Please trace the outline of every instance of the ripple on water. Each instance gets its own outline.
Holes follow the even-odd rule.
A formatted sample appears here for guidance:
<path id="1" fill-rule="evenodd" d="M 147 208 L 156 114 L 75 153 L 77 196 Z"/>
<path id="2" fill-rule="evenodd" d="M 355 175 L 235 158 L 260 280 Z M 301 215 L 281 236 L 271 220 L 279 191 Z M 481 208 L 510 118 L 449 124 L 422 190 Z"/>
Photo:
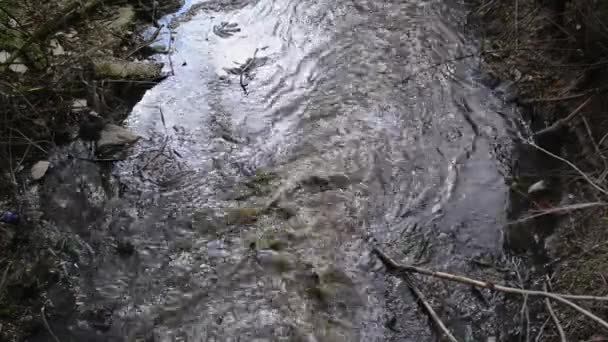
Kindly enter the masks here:
<path id="1" fill-rule="evenodd" d="M 83 307 L 113 307 L 114 322 L 107 336 L 155 336 L 160 341 L 268 341 L 272 340 L 343 341 L 427 340 L 432 333 L 401 282 L 386 277 L 369 253 L 371 240 L 384 246 L 392 254 L 413 262 L 424 262 L 439 269 L 463 269 L 463 259 L 482 253 L 499 254 L 506 191 L 498 162 L 492 157 L 495 140 L 505 138 L 510 124 L 495 111 L 503 105 L 490 92 L 471 81 L 477 63 L 462 56 L 474 51 L 461 28 L 464 9 L 446 6 L 443 1 L 306 1 L 284 0 L 232 1 L 215 0 L 198 2 L 177 22 L 174 46 L 175 75 L 148 92 L 129 118 L 131 128 L 146 137 L 130 159 L 114 170 L 122 183 L 121 197 L 104 211 L 104 222 L 95 226 L 101 239 L 111 243 L 126 239 L 134 245 L 136 254 L 122 257 L 110 248 L 99 247 L 98 257 L 90 261 L 86 279 L 81 279 Z M 463 325 L 492 326 L 495 316 L 467 316 L 475 305 L 460 306 L 462 289 L 443 288 L 449 315 L 473 317 Z"/>

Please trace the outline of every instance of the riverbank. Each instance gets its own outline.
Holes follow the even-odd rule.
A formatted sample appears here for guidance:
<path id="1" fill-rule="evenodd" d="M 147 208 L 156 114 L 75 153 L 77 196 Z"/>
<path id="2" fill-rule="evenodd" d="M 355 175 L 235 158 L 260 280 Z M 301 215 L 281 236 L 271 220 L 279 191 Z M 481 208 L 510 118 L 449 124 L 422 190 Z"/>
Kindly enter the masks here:
<path id="1" fill-rule="evenodd" d="M 508 80 L 509 87 L 518 96 L 512 99 L 521 107 L 531 131 L 528 136 L 524 136 L 516 157 L 523 161 L 514 167 L 511 202 L 512 220 L 523 222 L 511 225 L 506 230 L 506 248 L 525 260 L 535 269 L 536 277 L 530 280 L 530 285 L 542 289 L 547 276 L 550 280 L 547 285 L 557 292 L 602 296 L 606 294 L 606 261 L 608 257 L 608 227 L 605 220 L 606 210 L 602 205 L 579 210 L 572 210 L 587 204 L 606 201 L 606 155 L 608 126 L 605 117 L 607 104 L 604 98 L 607 70 L 608 5 L 602 2 L 593 4 L 588 1 L 553 1 L 549 6 L 531 0 L 511 2 L 494 1 L 479 3 L 470 13 L 473 22 L 480 23 L 482 37 L 481 60 L 491 79 Z M 556 315 L 565 334 L 570 340 L 587 341 L 605 340 L 607 332 L 601 333 L 597 325 L 569 308 L 556 307 Z M 532 324 L 531 332 L 547 341 L 560 339 L 555 323 L 546 324 L 550 316 L 544 311 Z M 608 306 L 600 301 L 581 304 L 602 317 L 608 317 Z M 524 218 L 549 210 L 554 210 L 554 214 L 532 219 Z M 529 187 L 534 183 L 543 185 L 539 192 Z M 547 169 L 539 170 L 533 165 L 545 165 Z"/>
<path id="2" fill-rule="evenodd" d="M 77 257 L 76 253 L 81 247 L 76 239 L 71 239 L 69 233 L 62 234 L 46 229 L 40 209 L 34 206 L 39 179 L 44 176 L 50 151 L 78 140 L 78 123 L 93 111 L 109 123 L 120 124 L 145 91 L 165 77 L 161 71 L 162 65 L 147 58 L 151 55 L 164 52 L 151 47 L 162 27 L 157 21 L 162 15 L 176 11 L 182 5 L 179 0 L 160 3 L 154 1 L 49 1 L 42 3 L 34 1 L 4 1 L 0 4 L 0 106 L 2 112 L 0 126 L 0 210 L 10 210 L 21 217 L 17 224 L 0 223 L 0 341 L 18 341 L 39 331 L 46 331 L 49 319 L 66 314 L 63 310 L 70 304 L 52 303 L 49 298 L 63 298 L 68 302 L 73 300 L 69 283 L 64 277 L 65 263 Z"/>

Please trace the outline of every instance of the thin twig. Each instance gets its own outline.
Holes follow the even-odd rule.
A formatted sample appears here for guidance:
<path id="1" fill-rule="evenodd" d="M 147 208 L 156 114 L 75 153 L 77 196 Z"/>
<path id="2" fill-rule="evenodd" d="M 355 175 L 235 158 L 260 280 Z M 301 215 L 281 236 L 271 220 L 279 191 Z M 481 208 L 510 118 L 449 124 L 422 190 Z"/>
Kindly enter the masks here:
<path id="1" fill-rule="evenodd" d="M 499 285 L 492 282 L 482 281 L 466 277 L 443 272 L 438 272 L 415 266 L 398 264 L 394 261 L 378 248 L 374 248 L 373 253 L 377 255 L 382 262 L 389 271 L 399 274 L 404 274 L 415 273 L 425 275 L 469 285 L 501 292 L 514 294 L 535 296 L 549 298 L 568 306 L 572 308 L 598 323 L 599 325 L 608 330 L 608 322 L 589 311 L 567 299 L 582 299 L 578 296 L 553 293 L 544 291 L 521 289 Z M 608 298 L 604 297 L 604 300 L 608 300 Z"/>
<path id="2" fill-rule="evenodd" d="M 159 110 L 161 118 L 162 123 L 165 130 L 166 130 L 166 123 L 164 113 L 162 109 L 162 106 L 159 105 Z"/>
<path id="3" fill-rule="evenodd" d="M 432 307 L 426 299 L 424 295 L 413 282 L 410 277 L 403 277 L 406 283 L 410 289 L 418 299 L 430 317 L 433 321 L 447 338 L 452 342 L 459 342 L 450 331 L 439 317 Z"/>
<path id="4" fill-rule="evenodd" d="M 48 152 L 38 144 L 28 137 L 23 133 L 19 130 L 15 128 L 11 127 L 9 127 L 10 130 L 18 133 L 26 140 L 32 145 L 38 149 L 42 152 L 46 154 L 48 154 Z"/>
<path id="5" fill-rule="evenodd" d="M 606 167 L 606 159 L 604 155 L 602 153 L 598 145 L 595 140 L 591 129 L 587 119 L 583 116 L 581 117 L 587 133 L 589 137 L 597 155 L 602 159 L 604 166 L 605 169 Z"/>
<path id="6" fill-rule="evenodd" d="M 580 210 L 595 207 L 599 207 L 608 206 L 608 203 L 604 202 L 589 202 L 591 203 L 586 203 L 569 205 L 543 210 L 535 214 L 518 219 L 518 220 L 507 223 L 507 225 L 511 225 L 523 223 L 536 218 L 552 214 L 564 214 L 571 211 Z"/>
<path id="7" fill-rule="evenodd" d="M 165 25 L 161 25 L 161 26 L 157 28 L 153 34 L 147 39 L 140 44 L 126 55 L 125 59 L 129 58 L 142 49 L 156 42 L 157 39 L 161 30 L 164 26 Z"/>
<path id="8" fill-rule="evenodd" d="M 13 264 L 9 263 L 4 271 L 1 279 L 0 280 L 0 299 L 2 296 L 2 294 L 7 277 L 9 271 L 12 265 Z"/>
<path id="9" fill-rule="evenodd" d="M 546 326 L 550 320 L 550 318 L 547 318 L 544 323 L 543 323 L 539 329 L 539 331 L 536 337 L 535 342 L 540 342 L 540 340 L 543 334 L 544 330 Z"/>
<path id="10" fill-rule="evenodd" d="M 169 63 L 171 71 L 171 75 L 174 76 L 175 76 L 174 64 L 173 63 L 172 56 L 174 51 L 173 50 L 173 38 L 174 40 L 173 33 L 173 32 L 170 28 L 169 30 L 169 37 L 168 58 Z"/>
<path id="11" fill-rule="evenodd" d="M 56 342 L 60 342 L 60 341 L 56 335 L 55 335 L 50 326 L 46 318 L 45 311 L 45 306 L 44 304 L 41 310 L 41 316 L 44 324 L 49 333 L 53 338 L 55 341 Z"/>
<path id="12" fill-rule="evenodd" d="M 536 98 L 524 100 L 521 101 L 521 103 L 526 104 L 538 103 L 543 102 L 558 102 L 567 101 L 579 98 L 588 95 L 588 91 L 584 93 L 576 94 L 564 96 L 555 97 L 551 98 Z"/>
<path id="13" fill-rule="evenodd" d="M 557 329 L 560 336 L 560 341 L 563 342 L 567 342 L 567 339 L 565 333 L 555 312 L 550 302 L 549 298 L 545 298 L 545 305 Z M 544 289 L 546 291 L 548 291 L 548 288 L 546 283 L 545 282 Z"/>
<path id="14" fill-rule="evenodd" d="M 547 154 L 552 157 L 561 161 L 567 164 L 581 175 L 590 185 L 603 194 L 608 196 L 608 191 L 597 184 L 585 173 L 581 170 L 575 165 L 571 162 L 539 146 L 532 142 L 526 142 L 531 146 Z"/>
<path id="15" fill-rule="evenodd" d="M 564 126 L 584 109 L 584 108 L 590 101 L 593 97 L 589 97 L 573 111 L 569 115 L 564 118 L 558 120 L 551 125 L 533 134 L 536 136 L 539 136 L 548 133 L 556 131 Z"/>

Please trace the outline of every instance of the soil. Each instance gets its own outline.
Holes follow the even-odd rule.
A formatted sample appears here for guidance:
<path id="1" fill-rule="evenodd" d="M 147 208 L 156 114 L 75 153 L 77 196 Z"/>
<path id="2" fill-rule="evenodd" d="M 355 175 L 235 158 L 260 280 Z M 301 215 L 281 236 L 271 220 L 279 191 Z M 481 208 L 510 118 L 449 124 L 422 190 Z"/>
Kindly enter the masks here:
<path id="1" fill-rule="evenodd" d="M 0 223 L 0 341 L 19 341 L 46 329 L 47 322 L 70 314 L 74 300 L 71 289 L 62 281 L 63 269 L 60 260 L 77 259 L 80 246 L 77 240 L 51 234 L 46 231 L 38 209 L 32 208 L 28 199 L 37 183 L 30 177 L 30 166 L 47 157 L 47 151 L 76 138 L 81 117 L 93 111 L 109 122 L 120 123 L 146 89 L 162 78 L 159 66 L 147 59 L 154 50 L 147 47 L 151 41 L 144 33 L 158 23 L 159 16 L 176 11 L 182 4 L 180 0 L 163 1 L 161 6 L 155 1 L 60 1 L 0 1 L 0 103 L 2 122 L 0 126 L 0 210 L 12 210 L 21 216 L 18 225 Z M 146 74 L 130 73 L 120 69 L 120 78 L 98 73 L 99 65 L 120 64 L 122 68 L 140 70 L 147 65 Z M 47 305 L 52 297 L 54 306 Z"/>
<path id="2" fill-rule="evenodd" d="M 574 168 L 532 145 L 534 144 L 555 155 L 571 162 L 600 187 L 606 187 L 606 135 L 608 128 L 604 114 L 607 108 L 604 94 L 607 75 L 606 63 L 608 28 L 608 6 L 605 2 L 593 3 L 589 1 L 555 1 L 543 3 L 531 0 L 477 2 L 470 14 L 472 21 L 482 29 L 482 48 L 479 56 L 489 74 L 488 79 L 490 83 L 498 79 L 507 81 L 508 88 L 518 96 L 509 99 L 517 102 L 523 110 L 524 119 L 531 132 L 522 138 L 513 174 L 511 216 L 514 221 L 540 210 L 581 203 L 605 201 L 606 195 L 594 187 Z M 507 230 L 506 246 L 511 253 L 525 260 L 535 274 L 534 286 L 541 289 L 549 276 L 551 289 L 556 292 L 602 296 L 606 294 L 608 262 L 608 225 L 605 208 L 600 207 L 551 215 L 509 226 Z M 553 305 L 567 337 L 571 340 L 584 341 L 606 340 L 608 332 L 599 333 L 598 325 L 573 310 Z M 543 324 L 549 317 L 545 309 L 541 308 L 531 330 L 544 341 L 560 340 L 554 323 Z M 588 302 L 580 304 L 605 319 L 608 315 L 608 306 L 603 302 Z M 544 179 L 549 189 L 530 196 L 526 191 L 530 185 Z M 538 169 L 538 165 L 546 165 L 544 169 Z"/>

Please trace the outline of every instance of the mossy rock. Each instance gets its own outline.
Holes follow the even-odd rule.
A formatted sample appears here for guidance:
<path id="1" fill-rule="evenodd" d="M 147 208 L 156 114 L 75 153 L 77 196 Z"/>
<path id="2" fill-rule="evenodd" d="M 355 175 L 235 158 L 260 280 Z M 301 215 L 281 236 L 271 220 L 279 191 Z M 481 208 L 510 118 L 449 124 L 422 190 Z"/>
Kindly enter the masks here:
<path id="1" fill-rule="evenodd" d="M 117 79 L 140 80 L 155 80 L 161 78 L 162 63 L 142 62 L 134 62 L 116 59 L 98 59 L 93 61 L 94 70 L 96 77 L 104 79 Z"/>

